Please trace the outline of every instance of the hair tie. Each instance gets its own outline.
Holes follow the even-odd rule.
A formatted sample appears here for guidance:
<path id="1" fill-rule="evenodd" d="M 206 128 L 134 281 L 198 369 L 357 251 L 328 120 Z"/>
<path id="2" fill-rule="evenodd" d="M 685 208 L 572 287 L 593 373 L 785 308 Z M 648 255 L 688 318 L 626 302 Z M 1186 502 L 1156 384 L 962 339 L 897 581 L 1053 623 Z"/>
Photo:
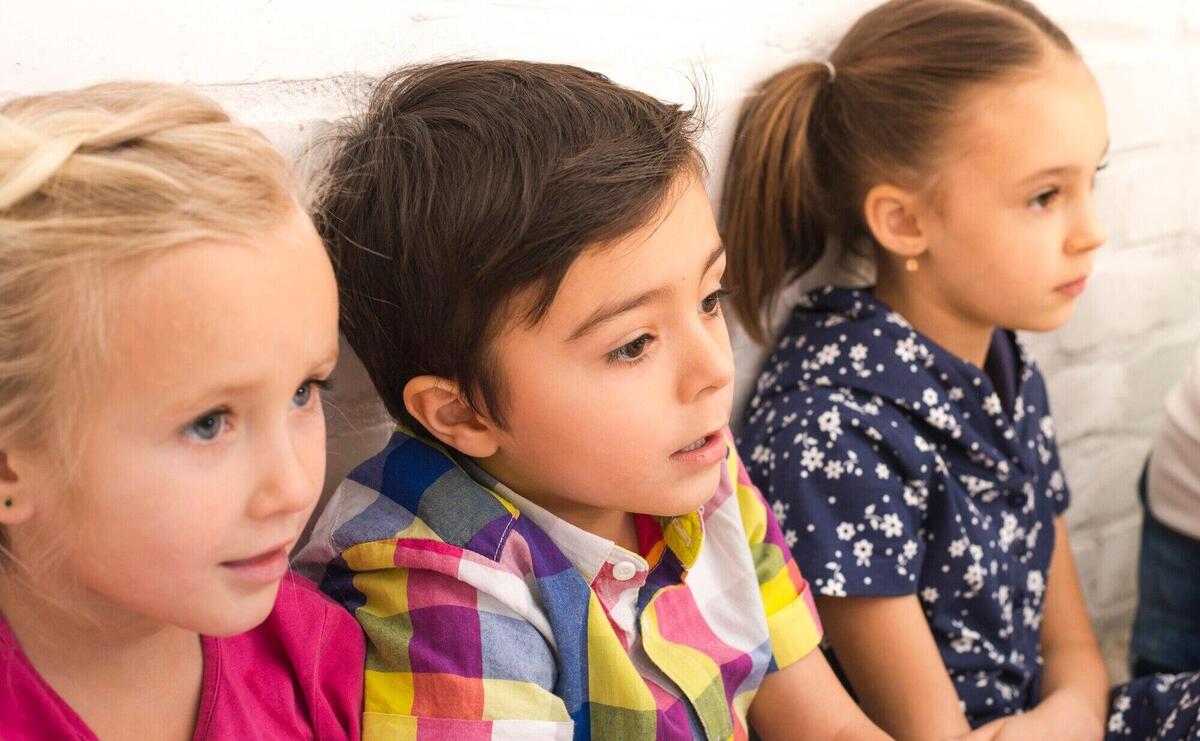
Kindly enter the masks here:
<path id="1" fill-rule="evenodd" d="M 822 63 L 828 71 L 829 75 L 829 82 L 832 83 L 836 80 L 836 70 L 834 65 L 831 61 L 827 60 L 823 60 Z"/>

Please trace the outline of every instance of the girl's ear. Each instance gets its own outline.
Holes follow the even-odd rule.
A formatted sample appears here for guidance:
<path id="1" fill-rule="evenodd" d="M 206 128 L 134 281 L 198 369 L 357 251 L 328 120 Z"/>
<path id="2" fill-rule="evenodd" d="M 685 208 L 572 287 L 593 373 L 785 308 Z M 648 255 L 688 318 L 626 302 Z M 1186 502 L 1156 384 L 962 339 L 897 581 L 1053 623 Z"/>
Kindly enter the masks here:
<path id="1" fill-rule="evenodd" d="M 864 213 L 867 224 L 876 242 L 886 250 L 901 258 L 916 258 L 928 249 L 927 233 L 922 222 L 919 197 L 912 192 L 890 185 L 875 185 L 867 194 L 864 205 Z"/>
<path id="2" fill-rule="evenodd" d="M 30 519 L 35 512 L 34 494 L 22 473 L 25 457 L 10 450 L 0 450 L 0 525 L 14 525 L 22 523 Z"/>
<path id="3" fill-rule="evenodd" d="M 406 409 L 426 430 L 440 441 L 473 458 L 486 458 L 494 455 L 500 446 L 494 423 L 474 410 L 464 399 L 457 384 L 447 379 L 425 374 L 412 379 L 404 386 L 403 397 Z"/>

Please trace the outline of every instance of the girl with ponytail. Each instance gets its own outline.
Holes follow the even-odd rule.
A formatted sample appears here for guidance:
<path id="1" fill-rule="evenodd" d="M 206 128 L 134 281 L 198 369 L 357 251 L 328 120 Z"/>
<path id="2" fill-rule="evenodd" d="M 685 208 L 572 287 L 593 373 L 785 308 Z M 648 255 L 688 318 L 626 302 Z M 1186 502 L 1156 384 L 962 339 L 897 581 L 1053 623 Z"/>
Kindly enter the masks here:
<path id="1" fill-rule="evenodd" d="M 891 0 L 858 19 L 825 62 L 801 62 L 765 80 L 741 113 L 725 182 L 722 220 L 734 312 L 752 339 L 775 344 L 755 387 L 739 444 L 750 470 L 792 536 L 794 557 L 814 587 L 833 657 L 868 715 L 897 738 L 1196 738 L 1200 685 L 1196 676 L 1153 677 L 1111 690 L 1083 600 L 1062 515 L 1069 501 L 1042 377 L 1012 330 L 1054 330 L 1069 318 L 1105 236 L 1093 204 L 1093 184 L 1109 148 L 1105 113 L 1098 86 L 1067 35 L 1025 0 Z M 808 272 L 828 252 L 839 258 L 867 257 L 875 261 L 875 281 L 863 289 L 825 286 L 805 295 L 779 325 L 773 313 L 785 288 Z"/>
<path id="2" fill-rule="evenodd" d="M 337 359 L 337 301 L 332 269 L 314 229 L 297 202 L 288 165 L 259 133 L 232 122 L 223 110 L 200 95 L 168 85 L 118 83 L 0 103 L 0 737 L 8 741 L 39 739 L 349 738 L 358 736 L 364 642 L 353 618 L 288 571 L 288 553 L 316 502 L 324 472 L 324 426 L 318 391 Z"/>

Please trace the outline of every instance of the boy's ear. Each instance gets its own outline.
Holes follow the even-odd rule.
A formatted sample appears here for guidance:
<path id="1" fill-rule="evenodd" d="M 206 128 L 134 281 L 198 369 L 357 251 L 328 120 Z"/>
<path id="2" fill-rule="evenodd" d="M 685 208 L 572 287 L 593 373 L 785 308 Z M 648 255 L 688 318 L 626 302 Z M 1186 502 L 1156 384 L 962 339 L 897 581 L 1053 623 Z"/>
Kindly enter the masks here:
<path id="1" fill-rule="evenodd" d="M 865 220 L 876 242 L 889 252 L 901 258 L 916 258 L 928 249 L 927 235 L 923 225 L 918 196 L 912 192 L 890 185 L 875 185 L 867 194 L 864 205 Z"/>
<path id="2" fill-rule="evenodd" d="M 403 397 L 406 409 L 418 421 L 438 440 L 473 458 L 486 458 L 495 454 L 499 446 L 499 442 L 494 423 L 474 410 L 463 398 L 458 384 L 445 378 L 429 375 L 414 377 L 404 386 Z"/>
<path id="3" fill-rule="evenodd" d="M 20 472 L 24 458 L 15 452 L 7 450 L 0 450 L 0 525 L 14 525 L 22 523 L 30 519 L 34 513 L 35 509 L 33 493 Z"/>

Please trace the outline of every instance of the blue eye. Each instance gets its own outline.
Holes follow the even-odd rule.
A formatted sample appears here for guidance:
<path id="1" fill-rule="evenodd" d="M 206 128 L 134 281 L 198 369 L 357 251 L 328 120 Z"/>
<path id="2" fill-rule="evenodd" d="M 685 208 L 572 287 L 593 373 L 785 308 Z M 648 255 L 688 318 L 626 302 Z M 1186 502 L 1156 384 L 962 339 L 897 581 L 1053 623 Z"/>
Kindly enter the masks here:
<path id="1" fill-rule="evenodd" d="M 701 302 L 700 307 L 703 313 L 711 315 L 718 315 L 720 312 L 720 300 L 728 294 L 728 290 L 720 289 L 706 296 Z"/>
<path id="2" fill-rule="evenodd" d="M 328 388 L 328 379 L 310 379 L 296 389 L 291 404 L 293 408 L 302 408 L 308 406 L 311 402 L 314 396 L 318 396 L 319 392 L 314 389 L 324 389 Z"/>
<path id="3" fill-rule="evenodd" d="M 197 418 L 184 429 L 184 434 L 200 442 L 210 442 L 218 437 L 228 426 L 227 416 L 229 412 L 222 410 L 214 410 Z"/>
<path id="4" fill-rule="evenodd" d="M 609 362 L 620 363 L 632 363 L 641 359 L 645 352 L 647 347 L 655 338 L 648 334 L 644 334 L 636 339 L 618 348 L 607 354 L 607 358 Z"/>

